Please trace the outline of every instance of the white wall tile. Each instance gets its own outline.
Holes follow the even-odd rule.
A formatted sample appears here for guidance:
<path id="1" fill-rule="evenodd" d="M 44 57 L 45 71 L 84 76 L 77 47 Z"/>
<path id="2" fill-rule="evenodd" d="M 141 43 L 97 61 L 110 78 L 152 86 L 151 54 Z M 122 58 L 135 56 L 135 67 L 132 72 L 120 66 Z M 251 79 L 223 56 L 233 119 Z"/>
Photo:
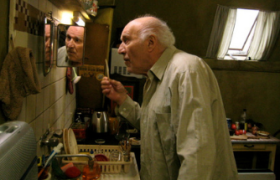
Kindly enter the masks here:
<path id="1" fill-rule="evenodd" d="M 43 114 L 43 125 L 42 129 L 44 133 L 50 128 L 50 109 L 46 109 Z"/>
<path id="2" fill-rule="evenodd" d="M 36 95 L 32 95 L 34 94 L 27 96 L 26 107 L 26 122 L 30 123 L 32 121 L 35 119 L 36 105 Z"/>
<path id="3" fill-rule="evenodd" d="M 65 87 L 63 87 L 63 79 L 60 80 L 55 82 L 54 85 L 55 86 L 52 86 L 54 92 L 53 93 L 53 97 L 55 102 L 59 100 L 63 95 L 65 92 Z"/>
<path id="4" fill-rule="evenodd" d="M 39 141 L 40 137 L 42 136 L 44 132 L 43 131 L 44 117 L 42 113 L 41 115 L 36 118 L 35 121 L 35 128 L 36 126 L 35 131 L 36 141 Z"/>
<path id="5" fill-rule="evenodd" d="M 61 79 L 57 82 L 55 83 L 57 83 L 55 91 L 57 92 L 57 97 L 59 97 L 59 98 L 65 94 L 66 92 L 66 82 L 64 77 L 63 79 Z"/>
<path id="6" fill-rule="evenodd" d="M 73 115 L 72 111 L 71 113 L 71 109 L 70 105 L 67 104 L 65 109 L 64 112 L 65 118 L 65 122 L 67 122 Z"/>
<path id="7" fill-rule="evenodd" d="M 51 80 L 53 82 L 57 81 L 65 77 L 66 77 L 66 68 L 64 67 L 58 67 L 54 66 L 52 70 L 53 70 Z"/>
<path id="8" fill-rule="evenodd" d="M 42 89 L 40 93 L 36 94 L 37 98 L 36 96 L 36 117 L 40 115 L 44 110 L 44 90 L 46 89 Z"/>
<path id="9" fill-rule="evenodd" d="M 36 60 L 36 62 L 41 63 L 43 62 L 44 42 L 44 38 L 43 36 L 39 36 L 31 34 L 28 34 L 28 37 L 27 42 L 28 40 L 27 48 L 28 46 L 31 50 L 32 49 L 33 54 Z"/>
<path id="10" fill-rule="evenodd" d="M 56 121 L 61 115 L 62 114 L 65 112 L 63 111 L 65 108 L 64 103 L 65 99 L 63 97 L 57 100 L 59 101 L 56 101 L 55 106 L 55 112 L 54 117 Z"/>
<path id="11" fill-rule="evenodd" d="M 49 89 L 49 93 L 50 91 L 49 96 L 49 102 L 51 107 L 55 102 L 55 83 L 52 83 L 49 87 L 48 85 Z"/>
<path id="12" fill-rule="evenodd" d="M 35 121 L 32 122 L 28 124 L 30 125 L 30 126 L 33 130 L 34 134 L 37 134 L 36 133 L 36 128 Z M 37 135 L 35 135 L 35 136 L 36 136 Z"/>
<path id="13" fill-rule="evenodd" d="M 28 47 L 28 33 L 15 30 L 14 40 L 14 44 L 15 48 L 17 46 Z"/>
<path id="14" fill-rule="evenodd" d="M 17 119 L 18 120 L 22 121 L 26 121 L 26 98 L 24 98 L 23 101 L 22 108 L 20 113 Z"/>
<path id="15" fill-rule="evenodd" d="M 44 92 L 44 98 L 43 102 L 44 106 L 44 110 L 48 109 L 50 105 L 50 86 L 46 86 L 44 89 L 43 94 Z"/>
<path id="16" fill-rule="evenodd" d="M 50 105 L 49 112 L 49 116 L 50 114 L 49 121 L 50 127 L 52 127 L 55 121 L 55 110 L 56 112 L 55 108 L 55 104 L 54 103 L 51 107 Z"/>
<path id="17" fill-rule="evenodd" d="M 51 81 L 50 82 L 51 78 L 51 74 L 50 76 L 52 69 L 53 68 L 51 68 L 49 73 L 45 76 L 45 84 L 46 86 L 50 85 Z"/>
<path id="18" fill-rule="evenodd" d="M 58 119 L 55 124 L 55 128 L 58 129 L 63 129 L 64 128 L 65 120 L 65 116 L 66 115 L 62 114 L 61 115 Z"/>
<path id="19" fill-rule="evenodd" d="M 46 86 L 45 83 L 45 79 L 43 71 L 43 64 L 41 63 L 38 64 L 37 62 L 36 66 L 38 79 L 41 87 L 42 88 Z"/>

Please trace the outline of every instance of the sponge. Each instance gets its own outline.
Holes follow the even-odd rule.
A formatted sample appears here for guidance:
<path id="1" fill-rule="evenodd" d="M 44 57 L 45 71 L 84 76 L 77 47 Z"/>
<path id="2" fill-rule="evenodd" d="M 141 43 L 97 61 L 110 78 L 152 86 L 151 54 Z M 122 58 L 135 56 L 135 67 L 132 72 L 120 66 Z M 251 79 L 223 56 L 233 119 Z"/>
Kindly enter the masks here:
<path id="1" fill-rule="evenodd" d="M 64 172 L 69 168 L 74 166 L 75 165 L 71 162 L 61 167 L 61 170 Z"/>
<path id="2" fill-rule="evenodd" d="M 52 170 L 55 176 L 59 178 L 60 179 L 67 179 L 67 177 L 61 169 L 58 162 L 56 158 L 53 158 L 52 163 Z"/>
<path id="3" fill-rule="evenodd" d="M 70 167 L 65 171 L 65 175 L 69 178 L 75 178 L 81 175 L 81 173 L 79 169 L 77 167 L 73 166 L 74 167 Z"/>

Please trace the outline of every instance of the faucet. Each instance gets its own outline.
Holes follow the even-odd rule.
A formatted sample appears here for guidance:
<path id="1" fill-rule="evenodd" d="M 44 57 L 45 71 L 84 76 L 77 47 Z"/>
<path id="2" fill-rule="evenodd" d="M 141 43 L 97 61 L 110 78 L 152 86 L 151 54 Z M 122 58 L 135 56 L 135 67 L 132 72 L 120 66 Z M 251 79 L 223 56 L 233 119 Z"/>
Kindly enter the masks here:
<path id="1" fill-rule="evenodd" d="M 92 155 L 86 154 L 57 154 L 54 156 L 58 158 L 71 157 L 87 157 L 89 159 L 88 162 L 89 167 L 92 172 L 94 163 Z"/>
<path id="2" fill-rule="evenodd" d="M 61 136 L 62 138 L 62 130 L 60 129 L 58 129 L 55 131 L 51 129 L 52 130 L 48 129 L 50 130 L 47 130 L 45 134 L 40 138 L 41 140 L 41 146 L 46 145 L 49 147 L 54 147 L 58 145 L 59 141 L 59 139 L 58 138 L 60 138 Z M 56 136 L 57 138 L 56 138 L 52 136 Z"/>

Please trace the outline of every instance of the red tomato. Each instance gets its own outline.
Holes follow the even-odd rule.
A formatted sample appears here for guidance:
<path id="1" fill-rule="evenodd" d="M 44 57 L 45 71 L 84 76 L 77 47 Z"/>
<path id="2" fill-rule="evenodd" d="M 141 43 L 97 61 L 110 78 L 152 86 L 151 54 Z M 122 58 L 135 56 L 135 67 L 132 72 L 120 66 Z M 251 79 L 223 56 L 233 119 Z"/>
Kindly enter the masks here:
<path id="1" fill-rule="evenodd" d="M 235 135 L 240 135 L 240 133 L 237 129 L 235 132 Z"/>
<path id="2" fill-rule="evenodd" d="M 246 134 L 246 130 L 243 130 L 243 134 Z"/>
<path id="3" fill-rule="evenodd" d="M 243 130 L 240 129 L 239 132 L 240 136 L 241 135 L 243 134 Z"/>
<path id="4" fill-rule="evenodd" d="M 231 129 L 236 130 L 236 124 L 231 124 Z"/>

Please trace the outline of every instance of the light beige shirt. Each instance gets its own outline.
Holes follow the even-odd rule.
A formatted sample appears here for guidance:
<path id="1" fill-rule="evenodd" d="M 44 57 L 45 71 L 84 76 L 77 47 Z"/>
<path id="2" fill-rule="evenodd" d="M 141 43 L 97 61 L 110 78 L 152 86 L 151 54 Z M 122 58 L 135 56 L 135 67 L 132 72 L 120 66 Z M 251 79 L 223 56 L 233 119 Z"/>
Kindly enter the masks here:
<path id="1" fill-rule="evenodd" d="M 166 49 L 160 58 L 148 72 L 148 77 L 151 81 L 151 86 L 145 94 L 141 108 L 136 102 L 129 98 L 119 107 L 116 110 L 119 115 L 126 119 L 137 128 L 140 128 L 141 136 L 141 180 L 173 180 L 177 179 L 184 180 L 234 180 L 238 177 L 231 143 L 227 126 L 225 113 L 218 85 L 215 77 L 212 71 L 204 61 L 196 56 L 183 52 L 173 47 Z"/>

